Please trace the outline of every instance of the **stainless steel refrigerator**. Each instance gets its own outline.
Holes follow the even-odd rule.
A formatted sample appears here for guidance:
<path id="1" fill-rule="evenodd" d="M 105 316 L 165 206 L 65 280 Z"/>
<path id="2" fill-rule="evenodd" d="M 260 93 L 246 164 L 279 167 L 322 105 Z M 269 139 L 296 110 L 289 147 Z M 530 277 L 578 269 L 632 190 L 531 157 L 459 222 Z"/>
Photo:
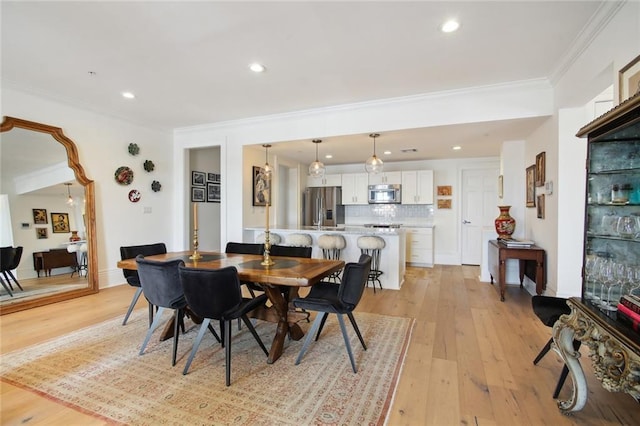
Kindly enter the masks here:
<path id="1" fill-rule="evenodd" d="M 341 198 L 341 187 L 312 187 L 304 189 L 303 198 L 303 226 L 336 226 L 339 224 L 344 224 L 344 209 Z"/>

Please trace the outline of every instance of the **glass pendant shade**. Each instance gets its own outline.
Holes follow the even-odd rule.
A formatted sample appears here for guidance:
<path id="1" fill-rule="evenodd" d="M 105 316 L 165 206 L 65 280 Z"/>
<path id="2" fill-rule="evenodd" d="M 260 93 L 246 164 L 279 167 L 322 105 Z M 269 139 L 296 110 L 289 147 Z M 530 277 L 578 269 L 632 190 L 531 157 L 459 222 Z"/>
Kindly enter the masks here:
<path id="1" fill-rule="evenodd" d="M 377 157 L 376 152 L 376 146 L 375 142 L 377 137 L 381 135 L 377 134 L 370 134 L 369 136 L 373 138 L 373 142 L 374 146 L 373 155 L 366 160 L 365 165 L 365 169 L 367 173 L 371 173 L 376 174 L 382 172 L 383 168 L 383 161 Z"/>
<path id="2" fill-rule="evenodd" d="M 323 141 L 316 139 L 312 141 L 316 146 L 316 156 L 315 161 L 311 163 L 308 170 L 309 176 L 314 177 L 323 177 L 325 173 L 325 167 L 323 163 L 318 160 L 318 145 Z"/>
<path id="3" fill-rule="evenodd" d="M 65 183 L 66 186 L 67 184 L 68 192 L 68 198 L 66 202 L 69 206 L 72 206 L 74 204 L 74 200 L 70 193 L 70 189 L 71 183 Z"/>
<path id="4" fill-rule="evenodd" d="M 265 148 L 265 162 L 264 166 L 261 167 L 261 172 L 266 178 L 270 178 L 272 174 L 273 170 L 272 166 L 269 165 L 268 160 L 268 149 L 272 146 L 269 144 L 265 144 L 261 145 Z"/>

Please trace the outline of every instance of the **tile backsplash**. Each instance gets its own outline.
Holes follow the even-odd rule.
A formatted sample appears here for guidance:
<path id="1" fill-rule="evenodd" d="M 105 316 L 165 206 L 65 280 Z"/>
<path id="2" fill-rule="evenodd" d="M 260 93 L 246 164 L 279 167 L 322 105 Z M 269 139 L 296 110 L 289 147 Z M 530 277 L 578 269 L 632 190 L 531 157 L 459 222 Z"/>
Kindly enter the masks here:
<path id="1" fill-rule="evenodd" d="M 358 225 L 368 223 L 395 223 L 407 225 L 433 225 L 434 205 L 412 205 L 390 204 L 376 204 L 374 205 L 354 205 L 345 206 L 345 224 L 352 225 Z"/>

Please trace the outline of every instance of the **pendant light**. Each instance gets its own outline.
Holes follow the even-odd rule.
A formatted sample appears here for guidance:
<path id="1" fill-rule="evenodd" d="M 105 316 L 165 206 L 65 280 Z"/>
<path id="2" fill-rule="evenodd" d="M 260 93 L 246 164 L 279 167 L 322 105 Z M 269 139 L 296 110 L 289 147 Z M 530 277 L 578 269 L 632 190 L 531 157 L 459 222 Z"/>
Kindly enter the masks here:
<path id="1" fill-rule="evenodd" d="M 66 184 L 68 191 L 68 198 L 66 202 L 66 204 L 70 206 L 74 205 L 74 200 L 70 193 L 70 186 L 73 184 L 69 183 L 64 183 L 65 186 Z"/>
<path id="2" fill-rule="evenodd" d="M 376 139 L 381 134 L 373 133 L 368 136 L 373 138 L 373 155 L 365 161 L 365 168 L 368 173 L 376 174 L 382 172 L 383 168 L 383 161 L 377 157 L 376 152 Z"/>
<path id="3" fill-rule="evenodd" d="M 270 178 L 273 171 L 273 167 L 269 165 L 268 160 L 268 149 L 272 146 L 269 144 L 264 144 L 262 145 L 265 149 L 265 165 L 261 168 L 261 172 L 265 177 L 266 178 Z"/>
<path id="4" fill-rule="evenodd" d="M 319 178 L 323 177 L 325 173 L 325 167 L 323 163 L 318 160 L 318 145 L 323 141 L 319 139 L 315 139 L 311 141 L 316 145 L 316 154 L 315 161 L 311 163 L 308 170 L 309 176 Z"/>

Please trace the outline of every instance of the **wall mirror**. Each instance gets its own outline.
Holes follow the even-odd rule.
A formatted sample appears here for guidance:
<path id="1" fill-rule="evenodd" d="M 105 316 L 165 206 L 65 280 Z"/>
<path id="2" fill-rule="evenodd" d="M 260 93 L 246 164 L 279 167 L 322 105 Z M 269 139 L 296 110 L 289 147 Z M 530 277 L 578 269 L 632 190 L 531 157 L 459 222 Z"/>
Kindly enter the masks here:
<path id="1" fill-rule="evenodd" d="M 79 160 L 77 149 L 74 142 L 65 136 L 61 128 L 12 117 L 5 117 L 0 128 L 0 230 L 1 246 L 23 247 L 20 262 L 13 272 L 23 291 L 12 281 L 12 297 L 3 285 L 0 289 L 0 313 L 5 314 L 98 292 L 99 286 L 98 277 L 94 182 L 88 179 Z M 70 257 L 77 260 L 76 265 L 65 266 Z M 72 231 L 76 231 L 79 241 L 71 241 Z M 7 282 L 4 272 L 0 278 Z M 49 275 L 48 266 L 54 266 Z"/>

